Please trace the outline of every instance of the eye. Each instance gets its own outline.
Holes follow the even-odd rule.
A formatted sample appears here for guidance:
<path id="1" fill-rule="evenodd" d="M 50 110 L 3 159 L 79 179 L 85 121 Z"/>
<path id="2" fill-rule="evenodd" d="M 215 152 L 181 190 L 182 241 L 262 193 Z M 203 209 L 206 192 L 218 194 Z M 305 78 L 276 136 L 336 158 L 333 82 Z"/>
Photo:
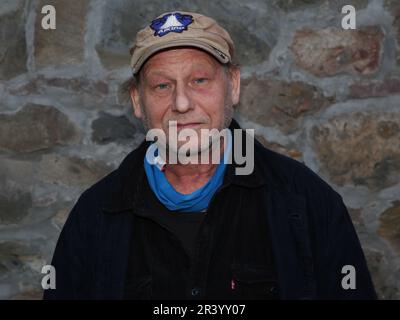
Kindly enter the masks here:
<path id="1" fill-rule="evenodd" d="M 157 84 L 155 87 L 155 89 L 162 89 L 160 90 L 166 89 L 168 88 L 168 84 L 166 83 L 159 83 L 161 84 Z"/>
<path id="2" fill-rule="evenodd" d="M 202 84 L 206 83 L 208 79 L 206 78 L 197 78 L 194 80 L 195 84 Z"/>

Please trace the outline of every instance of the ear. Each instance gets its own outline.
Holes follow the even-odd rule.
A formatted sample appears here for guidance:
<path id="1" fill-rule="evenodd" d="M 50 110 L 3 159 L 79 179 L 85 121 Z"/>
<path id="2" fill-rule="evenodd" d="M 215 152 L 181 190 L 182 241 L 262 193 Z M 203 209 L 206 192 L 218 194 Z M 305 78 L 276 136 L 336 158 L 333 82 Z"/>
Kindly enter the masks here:
<path id="1" fill-rule="evenodd" d="M 231 83 L 232 86 L 231 97 L 233 105 L 235 105 L 239 103 L 240 95 L 240 71 L 239 67 L 234 66 L 230 71 Z"/>
<path id="2" fill-rule="evenodd" d="M 140 101 L 140 97 L 139 90 L 137 86 L 132 86 L 130 90 L 130 95 L 134 111 L 134 115 L 138 118 L 142 118 L 142 115 Z"/>

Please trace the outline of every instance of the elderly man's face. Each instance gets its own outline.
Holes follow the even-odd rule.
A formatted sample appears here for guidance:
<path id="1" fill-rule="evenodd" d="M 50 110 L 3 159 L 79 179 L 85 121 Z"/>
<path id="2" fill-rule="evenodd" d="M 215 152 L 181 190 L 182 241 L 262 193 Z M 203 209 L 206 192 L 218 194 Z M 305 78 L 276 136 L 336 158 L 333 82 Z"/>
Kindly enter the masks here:
<path id="1" fill-rule="evenodd" d="M 142 70 L 139 88 L 134 88 L 131 93 L 135 115 L 143 120 L 146 129 L 159 128 L 165 132 L 168 138 L 169 121 L 177 121 L 177 132 L 185 128 L 190 128 L 196 130 L 200 138 L 200 129 L 216 129 L 220 130 L 227 127 L 232 117 L 233 111 L 233 106 L 239 102 L 240 82 L 240 71 L 236 69 L 229 73 L 210 55 L 194 48 L 178 48 L 160 52 L 153 56 L 147 61 Z"/>

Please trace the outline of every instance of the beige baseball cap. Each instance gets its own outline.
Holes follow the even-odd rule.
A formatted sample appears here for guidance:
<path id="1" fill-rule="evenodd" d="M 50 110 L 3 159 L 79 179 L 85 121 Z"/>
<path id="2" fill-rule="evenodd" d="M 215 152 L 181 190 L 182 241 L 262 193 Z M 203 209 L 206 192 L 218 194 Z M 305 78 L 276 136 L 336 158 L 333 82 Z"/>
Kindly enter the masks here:
<path id="1" fill-rule="evenodd" d="M 159 51 L 168 48 L 183 46 L 189 46 L 202 49 L 214 56 L 219 61 L 224 64 L 232 61 L 234 50 L 234 44 L 229 34 L 225 29 L 218 25 L 216 21 L 209 17 L 197 13 L 180 11 L 162 13 L 148 26 L 138 32 L 135 43 L 130 50 L 131 56 L 131 66 L 133 70 L 133 74 L 136 74 L 144 63 L 150 56 Z"/>

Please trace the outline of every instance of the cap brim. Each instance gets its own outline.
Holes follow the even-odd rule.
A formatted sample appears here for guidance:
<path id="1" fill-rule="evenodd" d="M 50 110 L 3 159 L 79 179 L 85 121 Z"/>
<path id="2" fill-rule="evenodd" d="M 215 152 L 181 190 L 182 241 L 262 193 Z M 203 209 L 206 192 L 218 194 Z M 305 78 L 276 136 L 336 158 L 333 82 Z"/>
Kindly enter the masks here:
<path id="1" fill-rule="evenodd" d="M 230 62 L 230 57 L 222 52 L 218 49 L 204 41 L 199 40 L 190 38 L 192 39 L 181 39 L 171 40 L 167 42 L 163 43 L 159 43 L 149 47 L 136 63 L 132 66 L 133 74 L 137 73 L 148 58 L 157 52 L 165 49 L 183 46 L 186 46 L 198 48 L 204 50 L 209 53 L 213 56 L 220 62 L 224 64 Z"/>

